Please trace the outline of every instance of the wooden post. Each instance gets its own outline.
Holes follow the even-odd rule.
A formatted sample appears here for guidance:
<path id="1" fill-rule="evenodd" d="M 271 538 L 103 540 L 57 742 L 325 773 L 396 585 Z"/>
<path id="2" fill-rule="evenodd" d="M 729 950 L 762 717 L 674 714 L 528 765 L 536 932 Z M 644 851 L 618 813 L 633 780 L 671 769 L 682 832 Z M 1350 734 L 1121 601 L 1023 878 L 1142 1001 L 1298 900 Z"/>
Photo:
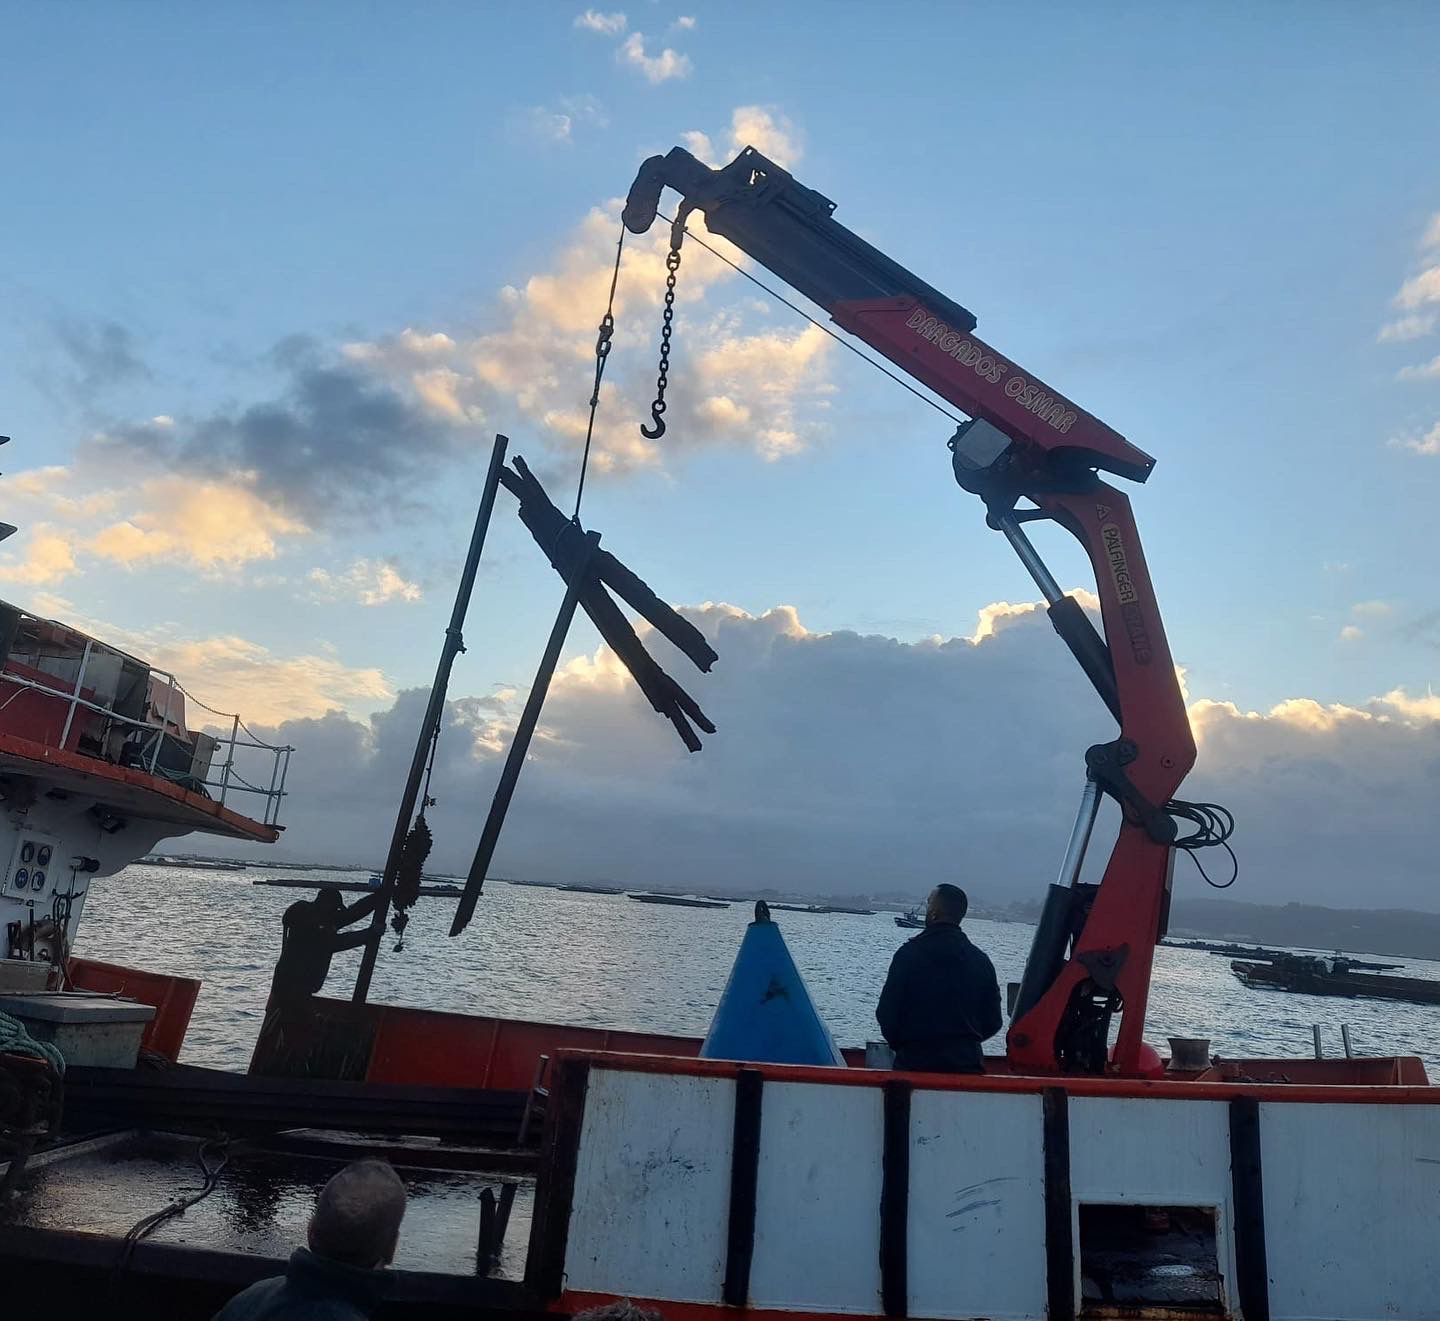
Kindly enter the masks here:
<path id="1" fill-rule="evenodd" d="M 410 828 L 431 742 L 441 722 L 450 673 L 456 656 L 464 650 L 463 627 L 483 549 L 508 444 L 508 438 L 497 433 L 476 520 L 426 710 L 397 816 L 380 888 L 380 899 L 372 917 L 369 939 L 365 947 L 352 998 L 356 1004 L 366 1001 L 395 886 L 404 842 Z"/>
<path id="2" fill-rule="evenodd" d="M 594 554 L 600 540 L 599 532 L 586 533 L 585 547 L 576 558 L 562 603 L 511 745 L 449 934 L 454 937 L 464 930 L 473 915 L 539 716 L 582 591 L 588 579 Z"/>

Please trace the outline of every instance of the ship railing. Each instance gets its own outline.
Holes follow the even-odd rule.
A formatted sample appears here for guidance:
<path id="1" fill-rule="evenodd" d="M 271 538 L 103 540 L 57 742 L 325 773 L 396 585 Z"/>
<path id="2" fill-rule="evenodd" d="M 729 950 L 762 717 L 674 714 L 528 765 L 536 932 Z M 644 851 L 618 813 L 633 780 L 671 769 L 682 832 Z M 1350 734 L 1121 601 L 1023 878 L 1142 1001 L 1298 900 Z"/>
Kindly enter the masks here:
<path id="1" fill-rule="evenodd" d="M 259 821 L 268 826 L 278 825 L 293 746 L 270 743 L 256 735 L 237 714 L 218 711 L 193 696 L 171 672 L 149 667 L 149 676 L 165 687 L 165 699 L 154 720 L 139 719 L 81 696 L 93 644 L 87 641 L 73 687 L 67 690 L 6 670 L 0 670 L 0 681 L 17 689 L 0 703 L 0 712 L 25 690 L 64 700 L 68 705 L 59 743 L 64 748 L 78 711 L 85 710 L 103 716 L 111 727 L 134 729 L 141 734 L 139 757 L 143 769 L 153 776 L 188 788 L 201 789 L 223 807 L 231 794 L 258 795 L 261 799 Z M 159 765 L 169 727 L 171 695 L 177 692 L 204 711 L 230 726 L 217 725 L 218 733 L 202 732 L 215 743 L 204 778 Z M 237 770 L 237 752 L 258 767 L 247 776 Z M 224 759 L 217 768 L 216 760 L 223 751 Z"/>

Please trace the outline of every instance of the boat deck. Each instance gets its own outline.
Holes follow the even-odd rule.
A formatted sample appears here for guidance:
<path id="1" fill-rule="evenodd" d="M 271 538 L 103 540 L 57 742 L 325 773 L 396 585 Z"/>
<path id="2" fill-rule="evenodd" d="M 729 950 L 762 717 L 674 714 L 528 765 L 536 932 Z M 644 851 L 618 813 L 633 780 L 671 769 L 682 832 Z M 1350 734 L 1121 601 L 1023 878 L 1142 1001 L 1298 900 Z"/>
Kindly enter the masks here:
<path id="1" fill-rule="evenodd" d="M 197 1138 L 135 1131 L 63 1148 L 34 1158 L 4 1219 L 8 1227 L 63 1231 L 120 1240 L 137 1221 L 201 1186 Z M 329 1157 L 234 1143 L 213 1194 L 157 1228 L 145 1242 L 256 1257 L 273 1262 L 277 1274 L 294 1246 L 304 1243 L 306 1226 L 320 1188 L 355 1152 Z M 396 1164 L 410 1197 L 395 1265 L 398 1270 L 474 1278 L 482 1189 L 510 1180 L 518 1186 L 501 1257 L 491 1279 L 519 1281 L 523 1275 L 534 1196 L 534 1179 L 514 1172 L 442 1169 Z"/>

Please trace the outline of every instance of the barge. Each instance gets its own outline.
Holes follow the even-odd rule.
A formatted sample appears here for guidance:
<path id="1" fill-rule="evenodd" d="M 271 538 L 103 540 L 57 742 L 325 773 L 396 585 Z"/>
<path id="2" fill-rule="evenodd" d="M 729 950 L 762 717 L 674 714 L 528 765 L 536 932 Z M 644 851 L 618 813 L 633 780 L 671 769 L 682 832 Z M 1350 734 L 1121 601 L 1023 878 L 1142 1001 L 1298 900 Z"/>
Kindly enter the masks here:
<path id="1" fill-rule="evenodd" d="M 1380 999 L 1427 1005 L 1440 1005 L 1440 980 L 1393 976 L 1357 970 L 1373 965 L 1340 957 L 1324 958 L 1299 955 L 1280 955 L 1266 962 L 1233 961 L 1231 971 L 1247 988 L 1347 998 Z"/>

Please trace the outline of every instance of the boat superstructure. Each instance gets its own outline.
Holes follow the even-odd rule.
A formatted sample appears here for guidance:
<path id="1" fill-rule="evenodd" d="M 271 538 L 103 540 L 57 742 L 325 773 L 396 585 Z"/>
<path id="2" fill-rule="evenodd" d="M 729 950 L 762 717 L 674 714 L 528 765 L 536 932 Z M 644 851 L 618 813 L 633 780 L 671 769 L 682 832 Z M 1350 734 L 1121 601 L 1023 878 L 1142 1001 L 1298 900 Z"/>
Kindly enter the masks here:
<path id="1" fill-rule="evenodd" d="M 281 828 L 278 820 L 291 749 L 257 738 L 237 715 L 215 712 L 187 693 L 176 676 L 72 626 L 0 601 L 0 938 L 0 958 L 61 963 L 76 934 L 92 878 L 111 875 L 150 852 L 159 841 L 195 831 L 258 843 L 275 842 Z"/>

